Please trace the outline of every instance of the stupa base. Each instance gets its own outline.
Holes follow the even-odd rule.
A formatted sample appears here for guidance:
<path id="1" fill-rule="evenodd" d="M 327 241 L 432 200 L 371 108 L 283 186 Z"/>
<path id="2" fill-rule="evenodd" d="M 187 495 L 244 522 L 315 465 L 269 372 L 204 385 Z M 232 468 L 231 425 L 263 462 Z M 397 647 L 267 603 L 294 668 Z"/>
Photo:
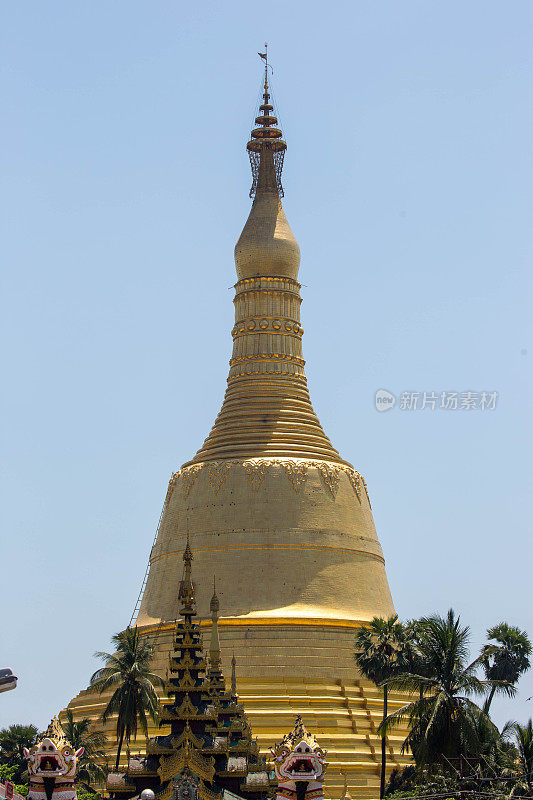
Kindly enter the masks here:
<path id="1" fill-rule="evenodd" d="M 237 663 L 237 689 L 262 752 L 269 757 L 270 748 L 293 726 L 296 714 L 301 714 L 306 726 L 328 753 L 324 789 L 326 799 L 337 800 L 343 796 L 346 782 L 350 797 L 373 800 L 379 796 L 381 742 L 376 732 L 382 717 L 382 694 L 374 685 L 359 676 L 353 658 L 354 636 L 358 623 L 353 621 L 265 619 L 234 618 L 218 620 L 224 672 L 228 683 L 233 652 Z M 174 631 L 174 623 L 163 623 L 157 626 L 145 626 L 142 630 L 152 639 L 155 649 L 153 670 L 165 678 Z M 108 698 L 83 691 L 69 705 L 76 717 L 89 717 L 96 722 Z M 388 739 L 388 758 L 387 773 L 410 762 L 410 756 L 399 753 L 407 732 L 406 728 L 397 728 Z M 97 725 L 108 735 L 110 758 L 115 754 L 114 725 L 112 721 L 105 726 Z M 389 697 L 389 712 L 408 702 L 408 696 L 392 693 Z M 143 736 L 131 744 L 131 752 L 143 752 L 145 745 Z M 202 621 L 201 625 L 208 638 L 211 621 Z M 150 737 L 160 731 L 153 726 L 149 731 Z"/>

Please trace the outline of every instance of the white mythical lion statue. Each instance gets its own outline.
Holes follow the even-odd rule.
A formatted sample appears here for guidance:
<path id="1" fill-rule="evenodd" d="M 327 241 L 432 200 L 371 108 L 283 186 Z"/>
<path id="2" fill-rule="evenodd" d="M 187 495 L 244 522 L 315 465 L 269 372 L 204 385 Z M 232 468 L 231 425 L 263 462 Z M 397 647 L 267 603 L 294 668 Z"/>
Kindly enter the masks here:
<path id="1" fill-rule="evenodd" d="M 49 726 L 43 739 L 30 749 L 24 748 L 24 754 L 28 763 L 29 785 L 28 800 L 77 800 L 77 796 L 74 782 L 78 767 L 78 760 L 84 752 L 84 748 L 75 749 L 67 740 L 58 719 L 54 717 Z"/>
<path id="2" fill-rule="evenodd" d="M 281 742 L 271 750 L 274 761 L 275 774 L 278 782 L 277 800 L 323 800 L 323 786 L 324 774 L 327 767 L 326 757 L 327 751 L 321 749 L 316 740 L 305 728 L 300 715 L 298 715 L 293 731 L 285 736 Z"/>

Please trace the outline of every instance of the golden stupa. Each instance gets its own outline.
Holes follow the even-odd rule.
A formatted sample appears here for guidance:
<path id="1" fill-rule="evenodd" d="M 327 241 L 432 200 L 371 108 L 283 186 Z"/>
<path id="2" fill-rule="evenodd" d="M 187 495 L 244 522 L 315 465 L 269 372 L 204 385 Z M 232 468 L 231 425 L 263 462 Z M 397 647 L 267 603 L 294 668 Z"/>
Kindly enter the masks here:
<path id="1" fill-rule="evenodd" d="M 194 554 L 194 574 L 198 611 L 207 632 L 211 625 L 209 602 L 214 574 L 221 599 L 221 615 L 218 623 L 224 671 L 228 676 L 233 653 L 237 664 L 237 688 L 263 753 L 291 726 L 298 712 L 329 754 L 325 796 L 338 799 L 348 789 L 352 797 L 374 798 L 379 794 L 380 743 L 376 732 L 382 713 L 380 690 L 358 675 L 353 658 L 355 628 L 376 615 L 388 617 L 394 610 L 364 478 L 333 448 L 312 407 L 305 377 L 300 317 L 299 248 L 282 208 L 281 170 L 286 147 L 271 104 L 266 66 L 262 104 L 247 148 L 253 169 L 252 208 L 236 246 L 235 321 L 227 391 L 215 424 L 198 453 L 171 477 L 145 580 L 133 621 L 153 640 L 156 650 L 154 670 L 165 675 L 178 609 L 178 589 L 182 575 L 182 556 L 188 532 Z M 97 717 L 106 699 L 83 691 L 69 705 L 77 715 Z M 405 734 L 401 731 L 389 738 L 389 769 L 407 762 L 399 753 Z M 404 703 L 403 697 L 389 700 L 393 709 Z"/>

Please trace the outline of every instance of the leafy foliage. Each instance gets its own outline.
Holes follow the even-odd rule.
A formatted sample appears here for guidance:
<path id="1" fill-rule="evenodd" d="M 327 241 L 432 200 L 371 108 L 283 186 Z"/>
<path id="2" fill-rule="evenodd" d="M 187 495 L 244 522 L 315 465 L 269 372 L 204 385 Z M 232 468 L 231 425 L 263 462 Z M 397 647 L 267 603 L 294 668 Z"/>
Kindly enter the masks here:
<path id="1" fill-rule="evenodd" d="M 387 717 L 387 702 L 388 692 L 387 679 L 405 669 L 406 642 L 404 627 L 398 622 L 398 618 L 395 614 L 386 620 L 375 616 L 367 626 L 361 627 L 356 634 L 355 650 L 354 657 L 360 671 L 366 678 L 383 687 L 384 700 L 383 705 L 383 723 Z M 380 798 L 384 797 L 385 789 L 386 759 L 386 733 L 384 729 L 382 733 L 380 784 Z"/>
<path id="2" fill-rule="evenodd" d="M 22 783 L 26 780 L 27 767 L 27 763 L 23 752 L 24 748 L 30 748 L 36 743 L 38 735 L 38 731 L 37 727 L 31 724 L 13 724 L 6 728 L 0 730 L 0 763 L 15 768 L 13 780 L 14 783 Z"/>
<path id="3" fill-rule="evenodd" d="M 503 800 L 508 798 L 508 788 L 496 785 L 466 783 L 460 780 L 458 776 L 437 768 L 430 773 L 418 773 L 413 781 L 411 774 L 407 779 L 403 779 L 403 774 L 412 768 L 407 767 L 400 772 L 390 790 L 388 784 L 386 795 L 389 800 L 429 800 L 454 800 L 463 796 L 482 799 L 489 797 L 493 800 Z"/>
<path id="4" fill-rule="evenodd" d="M 105 780 L 106 771 L 102 763 L 105 759 L 106 754 L 104 749 L 108 739 L 103 733 L 91 730 L 91 722 L 87 717 L 75 721 L 71 709 L 66 709 L 65 720 L 61 724 L 66 737 L 76 750 L 83 746 L 84 751 L 79 761 L 77 780 L 85 789 L 92 791 L 92 784 Z M 78 791 L 78 800 L 80 800 L 80 795 Z"/>
<path id="5" fill-rule="evenodd" d="M 489 644 L 485 645 L 482 651 L 482 662 L 487 680 L 491 681 L 491 688 L 485 706 L 486 714 L 489 711 L 495 692 L 504 693 L 512 697 L 516 691 L 515 686 L 522 674 L 529 669 L 530 665 L 529 657 L 532 651 L 532 646 L 527 633 L 505 622 L 502 622 L 486 631 Z"/>
<path id="6" fill-rule="evenodd" d="M 451 608 L 445 617 L 434 615 L 406 622 L 395 648 L 388 642 L 385 633 L 392 620 L 376 620 L 359 634 L 357 660 L 363 673 L 384 690 L 384 699 L 388 687 L 411 694 L 412 700 L 382 721 L 379 731 L 383 737 L 402 720 L 408 720 L 409 732 L 402 749 L 414 753 L 415 764 L 392 772 L 386 790 L 387 797 L 402 798 L 458 796 L 463 790 L 499 798 L 515 796 L 533 798 L 533 724 L 531 720 L 524 726 L 509 721 L 500 731 L 487 714 L 496 691 L 513 697 L 519 677 L 529 668 L 532 649 L 527 633 L 503 621 L 487 631 L 488 642 L 477 659 L 469 661 L 469 628 L 461 625 L 460 619 Z M 483 709 L 476 704 L 473 697 L 487 695 Z M 483 681 L 478 674 L 481 669 L 485 672 Z M 380 648 L 378 632 L 384 637 Z"/>
<path id="7" fill-rule="evenodd" d="M 510 795 L 520 797 L 533 797 L 533 723 L 530 718 L 529 721 L 523 726 L 517 723 L 513 724 L 512 729 L 514 736 L 514 741 L 518 752 L 517 767 L 518 779 Z"/>
<path id="8" fill-rule="evenodd" d="M 102 796 L 96 792 L 91 790 L 87 790 L 83 791 L 77 788 L 77 796 L 78 800 L 102 800 Z"/>
<path id="9" fill-rule="evenodd" d="M 136 739 L 139 725 L 146 736 L 148 727 L 147 714 L 155 721 L 157 716 L 158 701 L 155 686 L 163 686 L 163 680 L 149 670 L 154 647 L 141 635 L 135 626 L 113 636 L 112 641 L 117 651 L 113 654 L 98 652 L 94 655 L 105 662 L 105 666 L 95 672 L 91 678 L 90 690 L 99 692 L 114 691 L 102 715 L 103 723 L 116 714 L 116 733 L 118 742 L 115 769 L 119 766 L 121 749 L 124 739 L 129 743 L 132 738 Z"/>
<path id="10" fill-rule="evenodd" d="M 355 660 L 362 674 L 377 685 L 381 684 L 390 677 L 392 673 L 401 671 L 404 666 L 405 646 L 405 633 L 402 624 L 398 622 L 398 617 L 395 615 L 386 620 L 375 616 L 368 625 L 363 626 L 357 631 L 355 647 Z"/>
<path id="11" fill-rule="evenodd" d="M 389 777 L 385 791 L 385 797 L 397 793 L 404 793 L 412 791 L 416 784 L 417 778 L 417 771 L 415 765 L 408 765 L 402 769 L 396 768 L 393 769 Z"/>
<path id="12" fill-rule="evenodd" d="M 469 664 L 468 659 L 469 628 L 461 626 L 459 619 L 451 608 L 445 618 L 438 615 L 423 618 L 419 621 L 418 638 L 419 659 L 422 666 L 421 674 L 406 672 L 386 679 L 387 685 L 402 691 L 418 693 L 419 697 L 388 717 L 381 727 L 385 732 L 402 720 L 409 719 L 410 731 L 403 748 L 410 749 L 419 765 L 436 764 L 479 752 L 480 742 L 478 726 L 482 711 L 471 699 L 472 695 L 481 694 L 486 690 L 487 682 L 480 680 L 476 674 L 479 664 L 479 658 Z"/>
<path id="13" fill-rule="evenodd" d="M 10 766 L 0 763 L 0 782 L 5 784 L 6 780 L 12 782 L 14 785 L 15 792 L 23 796 L 26 796 L 28 792 L 28 786 L 25 784 L 16 784 L 16 774 L 17 766 Z"/>

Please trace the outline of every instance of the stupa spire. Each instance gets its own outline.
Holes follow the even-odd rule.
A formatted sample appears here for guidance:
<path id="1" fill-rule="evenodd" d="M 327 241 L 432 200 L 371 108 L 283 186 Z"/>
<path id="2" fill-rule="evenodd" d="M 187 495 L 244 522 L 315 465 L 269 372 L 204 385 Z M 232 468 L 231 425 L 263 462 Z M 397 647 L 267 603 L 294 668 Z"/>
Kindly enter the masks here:
<path id="1" fill-rule="evenodd" d="M 263 89 L 263 100 L 246 148 L 249 156 L 252 173 L 252 184 L 250 196 L 255 198 L 249 217 L 235 248 L 235 260 L 239 279 L 263 275 L 285 276 L 293 279 L 297 277 L 300 259 L 299 245 L 287 221 L 280 199 L 283 195 L 281 177 L 287 145 L 283 138 L 272 103 L 268 82 L 268 64 L 265 52 L 265 73 Z"/>
<path id="2" fill-rule="evenodd" d="M 210 675 L 221 672 L 221 659 L 220 644 L 218 628 L 218 613 L 220 608 L 219 601 L 216 591 L 216 578 L 213 579 L 213 594 L 210 603 L 210 609 L 212 622 L 210 646 L 209 653 Z"/>
<path id="3" fill-rule="evenodd" d="M 232 656 L 231 665 L 231 693 L 232 697 L 236 697 L 237 695 L 236 667 L 235 653 L 233 652 Z"/>
<path id="4" fill-rule="evenodd" d="M 302 349 L 303 330 L 300 323 L 300 285 L 297 281 L 300 261 L 300 248 L 287 220 L 281 200 L 283 194 L 281 179 L 284 157 L 287 148 L 271 99 L 267 48 L 259 54 L 266 64 L 262 87 L 262 102 L 246 147 L 251 162 L 253 204 L 248 218 L 235 247 L 235 260 L 238 279 L 235 300 L 235 325 L 232 331 L 234 343 L 224 404 L 211 432 L 193 461 L 201 462 L 225 459 L 267 457 L 314 458 L 346 464 L 327 438 L 311 405 L 305 376 Z"/>
<path id="5" fill-rule="evenodd" d="M 283 196 L 281 177 L 285 152 L 287 148 L 286 142 L 282 138 L 282 132 L 278 125 L 278 118 L 273 114 L 274 108 L 271 102 L 268 80 L 268 70 L 270 66 L 268 62 L 267 44 L 265 42 L 265 53 L 258 53 L 265 62 L 265 69 L 263 89 L 263 102 L 259 107 L 260 114 L 255 118 L 256 127 L 251 131 L 251 137 L 246 146 L 249 155 L 253 180 L 250 194 L 251 198 L 259 191 L 267 191 Z"/>

